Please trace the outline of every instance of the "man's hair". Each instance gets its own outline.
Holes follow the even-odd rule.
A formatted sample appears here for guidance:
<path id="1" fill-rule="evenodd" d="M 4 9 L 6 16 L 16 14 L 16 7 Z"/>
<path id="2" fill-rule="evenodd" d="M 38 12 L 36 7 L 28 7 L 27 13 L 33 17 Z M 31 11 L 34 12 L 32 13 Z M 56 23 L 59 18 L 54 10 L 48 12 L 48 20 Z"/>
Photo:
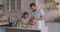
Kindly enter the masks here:
<path id="1" fill-rule="evenodd" d="M 30 6 L 30 7 L 35 6 L 37 5 L 35 3 L 31 3 Z"/>

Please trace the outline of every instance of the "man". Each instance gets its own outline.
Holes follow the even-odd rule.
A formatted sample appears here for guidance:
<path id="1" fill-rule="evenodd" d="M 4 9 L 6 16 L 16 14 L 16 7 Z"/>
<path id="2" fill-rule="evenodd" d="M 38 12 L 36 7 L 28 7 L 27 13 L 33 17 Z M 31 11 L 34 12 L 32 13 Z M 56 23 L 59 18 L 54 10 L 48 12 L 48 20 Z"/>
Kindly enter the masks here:
<path id="1" fill-rule="evenodd" d="M 36 20 L 37 20 L 37 22 L 38 26 L 42 27 L 43 24 L 43 27 L 45 22 L 40 20 L 44 20 L 44 13 L 43 9 L 39 9 L 36 5 L 35 3 L 31 3 L 30 6 L 30 7 L 32 10 L 32 15 L 31 19 Z"/>
<path id="2" fill-rule="evenodd" d="M 44 20 L 45 16 L 44 18 L 44 13 L 43 9 L 39 9 L 36 5 L 35 3 L 31 3 L 30 6 L 32 10 L 32 17 L 30 18 L 38 20 Z"/>

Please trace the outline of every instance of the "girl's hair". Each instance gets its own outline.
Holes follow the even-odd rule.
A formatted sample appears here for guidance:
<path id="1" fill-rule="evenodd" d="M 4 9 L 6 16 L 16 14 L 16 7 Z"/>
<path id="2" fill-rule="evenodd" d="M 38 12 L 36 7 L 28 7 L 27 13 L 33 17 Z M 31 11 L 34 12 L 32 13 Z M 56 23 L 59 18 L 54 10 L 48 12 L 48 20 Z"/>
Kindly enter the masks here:
<path id="1" fill-rule="evenodd" d="M 24 15 L 27 15 L 25 14 L 29 15 L 29 13 L 27 12 L 25 12 L 23 13 L 21 18 L 24 18 Z"/>

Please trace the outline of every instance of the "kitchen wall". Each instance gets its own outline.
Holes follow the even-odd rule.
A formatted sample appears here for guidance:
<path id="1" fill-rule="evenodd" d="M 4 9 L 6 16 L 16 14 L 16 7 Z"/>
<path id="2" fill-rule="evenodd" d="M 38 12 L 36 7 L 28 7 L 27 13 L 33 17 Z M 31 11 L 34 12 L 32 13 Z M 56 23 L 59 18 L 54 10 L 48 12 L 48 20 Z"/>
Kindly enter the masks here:
<path id="1" fill-rule="evenodd" d="M 59 4 L 58 6 L 59 10 L 58 15 L 60 15 L 60 6 Z M 54 1 L 59 2 L 60 5 L 60 1 L 60 0 L 56 0 Z"/>
<path id="2" fill-rule="evenodd" d="M 26 12 L 31 12 L 30 6 L 29 8 L 30 3 L 34 3 L 36 1 L 34 0 L 23 0 L 23 3 L 22 12 L 28 11 Z"/>
<path id="3" fill-rule="evenodd" d="M 2 4 L 2 0 L 0 0 L 0 6 Z"/>
<path id="4" fill-rule="evenodd" d="M 45 11 L 46 16 L 45 14 L 46 18 L 47 22 L 48 21 L 52 20 L 50 21 L 54 21 L 54 19 L 58 17 L 59 15 L 60 17 L 60 5 L 58 5 L 58 9 L 59 7 L 58 11 L 56 10 L 49 10 L 51 11 L 46 10 L 45 7 L 47 7 L 47 5 L 51 5 L 51 3 L 45 4 L 45 1 L 44 3 L 45 0 L 38 0 L 38 4 L 40 8 L 44 8 L 45 9 L 44 11 Z M 60 3 L 60 0 L 55 0 L 55 1 Z"/>

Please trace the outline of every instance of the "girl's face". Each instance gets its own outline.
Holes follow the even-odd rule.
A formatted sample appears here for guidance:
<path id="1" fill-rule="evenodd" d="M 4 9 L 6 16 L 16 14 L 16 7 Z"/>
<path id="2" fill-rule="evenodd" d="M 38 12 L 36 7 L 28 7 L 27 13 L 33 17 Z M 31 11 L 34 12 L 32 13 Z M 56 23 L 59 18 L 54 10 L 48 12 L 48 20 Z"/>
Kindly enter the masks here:
<path id="1" fill-rule="evenodd" d="M 29 16 L 30 15 L 26 14 L 25 13 L 24 18 L 28 18 Z"/>

